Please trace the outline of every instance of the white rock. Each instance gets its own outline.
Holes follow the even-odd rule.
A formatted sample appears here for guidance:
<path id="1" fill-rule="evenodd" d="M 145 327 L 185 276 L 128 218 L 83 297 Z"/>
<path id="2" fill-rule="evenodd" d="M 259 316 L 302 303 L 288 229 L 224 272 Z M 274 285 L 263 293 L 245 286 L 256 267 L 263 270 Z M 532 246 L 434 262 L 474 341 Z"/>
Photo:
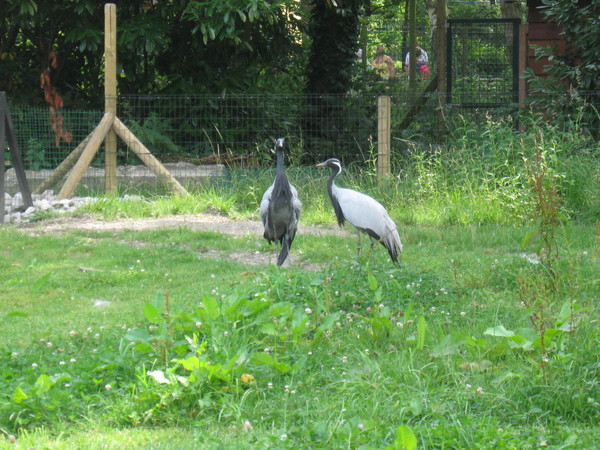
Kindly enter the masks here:
<path id="1" fill-rule="evenodd" d="M 44 198 L 37 202 L 37 208 L 38 206 L 41 210 L 45 211 L 51 208 L 52 206 L 49 201 L 48 199 Z"/>
<path id="2" fill-rule="evenodd" d="M 29 206 L 23 213 L 23 215 L 29 215 L 33 214 L 36 210 L 36 207 L 34 206 Z"/>
<path id="3" fill-rule="evenodd" d="M 104 307 L 110 305 L 111 303 L 110 301 L 102 300 L 95 300 L 93 306 L 96 307 Z"/>
<path id="4" fill-rule="evenodd" d="M 46 199 L 48 200 L 52 200 L 54 197 L 54 191 L 52 190 L 45 190 L 41 195 L 41 197 Z"/>
<path id="5" fill-rule="evenodd" d="M 21 207 L 24 205 L 22 195 L 20 192 L 17 192 L 12 199 L 11 204 L 13 209 L 16 209 Z"/>

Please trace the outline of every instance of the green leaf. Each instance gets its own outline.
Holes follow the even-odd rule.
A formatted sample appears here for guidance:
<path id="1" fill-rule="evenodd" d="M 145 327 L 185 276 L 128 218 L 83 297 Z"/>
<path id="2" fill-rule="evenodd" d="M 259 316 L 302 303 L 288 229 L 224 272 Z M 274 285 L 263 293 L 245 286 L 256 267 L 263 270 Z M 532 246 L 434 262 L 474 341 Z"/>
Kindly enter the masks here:
<path id="1" fill-rule="evenodd" d="M 45 374 L 41 374 L 37 379 L 35 384 L 38 389 L 39 394 L 40 393 L 45 393 L 53 387 L 55 383 L 51 380 L 49 376 Z"/>
<path id="2" fill-rule="evenodd" d="M 335 313 L 333 314 L 326 315 L 321 324 L 318 328 L 315 334 L 315 338 L 319 337 L 321 334 L 333 327 L 336 322 L 337 322 L 339 318 L 339 313 Z"/>
<path id="3" fill-rule="evenodd" d="M 270 323 L 266 323 L 259 327 L 259 331 L 262 333 L 272 336 L 276 336 L 277 334 L 274 324 Z"/>
<path id="4" fill-rule="evenodd" d="M 148 303 L 144 305 L 144 315 L 149 322 L 156 323 L 160 322 L 162 319 L 161 314 L 157 307 L 151 304 Z"/>
<path id="5" fill-rule="evenodd" d="M 28 317 L 28 314 L 26 313 L 15 311 L 16 312 L 11 312 L 7 314 L 6 313 L 6 318 L 15 317 Z"/>
<path id="6" fill-rule="evenodd" d="M 290 372 L 291 368 L 287 363 L 278 362 L 270 355 L 261 351 L 260 353 L 256 353 L 252 355 L 251 359 L 253 363 L 266 365 L 272 368 L 281 373 L 285 373 Z"/>
<path id="7" fill-rule="evenodd" d="M 23 390 L 19 387 L 15 389 L 15 391 L 12 399 L 15 403 L 20 404 L 25 400 L 28 398 L 28 397 Z"/>
<path id="8" fill-rule="evenodd" d="M 148 342 L 152 340 L 152 336 L 145 330 L 140 328 L 135 328 L 125 333 L 125 339 L 134 342 Z"/>
<path id="9" fill-rule="evenodd" d="M 396 431 L 396 437 L 393 444 L 393 449 L 402 450 L 415 450 L 417 447 L 417 439 L 414 433 L 411 428 L 406 425 L 401 425 Z"/>
<path id="10" fill-rule="evenodd" d="M 48 281 L 52 273 L 50 272 L 49 272 L 44 275 L 35 281 L 32 286 L 32 291 L 35 293 L 39 293 L 44 287 Z"/>
<path id="11" fill-rule="evenodd" d="M 151 344 L 144 342 L 140 342 L 142 343 L 139 343 L 134 346 L 134 350 L 139 352 L 142 353 L 151 353 L 154 349 Z"/>
<path id="12" fill-rule="evenodd" d="M 433 357 L 437 357 L 446 356 L 454 354 L 459 351 L 460 347 L 468 340 L 464 336 L 458 335 L 447 335 L 433 348 L 430 354 Z"/>
<path id="13" fill-rule="evenodd" d="M 185 359 L 180 359 L 175 361 L 180 364 L 184 367 L 185 370 L 191 371 L 190 372 L 200 368 L 201 364 L 200 359 L 194 356 L 192 356 Z"/>
<path id="14" fill-rule="evenodd" d="M 215 299 L 209 296 L 204 296 L 202 300 L 203 306 L 209 318 L 207 319 L 214 320 L 220 317 L 219 305 Z"/>
<path id="15" fill-rule="evenodd" d="M 374 276 L 370 273 L 368 275 L 369 286 L 372 291 L 376 291 L 379 285 L 378 286 L 378 282 Z"/>
<path id="16" fill-rule="evenodd" d="M 514 331 L 508 330 L 502 325 L 496 327 L 490 328 L 484 331 L 483 335 L 489 335 L 499 337 L 511 337 L 515 335 Z"/>

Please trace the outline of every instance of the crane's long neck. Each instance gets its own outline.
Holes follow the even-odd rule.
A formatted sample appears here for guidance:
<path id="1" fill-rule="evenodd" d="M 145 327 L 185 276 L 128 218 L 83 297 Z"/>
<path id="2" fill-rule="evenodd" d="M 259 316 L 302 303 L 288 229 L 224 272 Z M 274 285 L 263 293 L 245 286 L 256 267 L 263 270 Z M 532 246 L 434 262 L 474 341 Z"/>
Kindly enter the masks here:
<path id="1" fill-rule="evenodd" d="M 275 192 L 283 192 L 288 193 L 289 189 L 289 182 L 286 175 L 284 165 L 284 157 L 282 148 L 278 147 L 276 150 L 276 170 L 275 185 L 276 187 Z"/>
<path id="2" fill-rule="evenodd" d="M 341 171 L 341 168 L 338 167 L 334 167 L 328 180 L 328 190 L 329 194 L 333 201 L 334 196 L 333 191 L 336 186 L 335 185 L 334 181 Z"/>
<path id="3" fill-rule="evenodd" d="M 284 158 L 283 151 L 280 146 L 276 150 L 276 176 L 285 175 L 284 164 Z"/>
<path id="4" fill-rule="evenodd" d="M 340 227 L 344 225 L 345 219 L 344 214 L 339 203 L 339 201 L 334 191 L 338 188 L 337 187 L 334 182 L 335 178 L 341 171 L 341 167 L 337 166 L 332 168 L 332 172 L 329 178 L 328 183 L 328 191 L 337 220 Z"/>

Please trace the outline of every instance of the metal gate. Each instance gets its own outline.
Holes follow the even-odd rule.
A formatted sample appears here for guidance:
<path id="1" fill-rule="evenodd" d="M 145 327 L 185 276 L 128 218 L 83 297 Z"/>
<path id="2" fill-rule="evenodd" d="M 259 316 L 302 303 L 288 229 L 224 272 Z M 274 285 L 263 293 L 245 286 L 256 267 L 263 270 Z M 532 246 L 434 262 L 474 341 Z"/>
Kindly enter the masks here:
<path id="1" fill-rule="evenodd" d="M 475 108 L 484 107 L 504 107 L 518 102 L 519 72 L 519 31 L 520 19 L 449 19 L 447 31 L 447 104 Z"/>

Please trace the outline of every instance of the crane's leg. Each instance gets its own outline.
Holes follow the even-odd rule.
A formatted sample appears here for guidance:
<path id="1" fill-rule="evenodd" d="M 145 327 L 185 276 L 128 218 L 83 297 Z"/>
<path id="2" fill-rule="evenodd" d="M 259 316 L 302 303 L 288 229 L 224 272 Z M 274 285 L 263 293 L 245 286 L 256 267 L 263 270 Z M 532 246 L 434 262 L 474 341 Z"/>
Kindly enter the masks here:
<path id="1" fill-rule="evenodd" d="M 360 260 L 361 242 L 361 232 L 357 230 L 357 258 L 358 262 Z"/>

